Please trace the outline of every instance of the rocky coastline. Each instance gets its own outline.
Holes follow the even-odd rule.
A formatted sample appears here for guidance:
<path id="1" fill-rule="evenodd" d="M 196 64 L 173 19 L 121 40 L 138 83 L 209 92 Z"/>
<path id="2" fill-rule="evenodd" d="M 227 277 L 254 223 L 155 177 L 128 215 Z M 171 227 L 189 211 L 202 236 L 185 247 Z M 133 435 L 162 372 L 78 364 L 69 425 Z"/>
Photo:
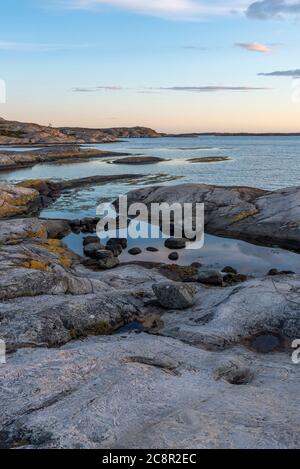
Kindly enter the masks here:
<path id="1" fill-rule="evenodd" d="M 28 167 L 32 167 L 37 164 L 46 163 L 73 163 L 77 161 L 87 161 L 91 159 L 105 158 L 113 156 L 116 157 L 129 155 L 125 153 L 105 151 L 94 149 L 86 149 L 76 145 L 56 145 L 50 147 L 19 152 L 15 151 L 0 150 L 0 171 L 8 171 Z"/>
<path id="2" fill-rule="evenodd" d="M 74 128 L 66 127 L 56 128 L 51 125 L 45 126 L 33 123 L 28 123 L 6 120 L 0 117 L 0 145 L 22 145 L 27 144 L 31 145 L 52 144 L 79 144 L 102 143 L 112 143 L 124 138 L 139 138 L 143 137 L 154 138 L 162 135 L 153 130 L 148 128 L 142 127 L 124 128 L 126 127 L 102 129 L 78 128 Z"/>
<path id="3" fill-rule="evenodd" d="M 97 219 L 73 220 L 48 220 L 39 218 L 39 211 L 44 204 L 50 204 L 64 190 L 84 184 L 102 183 L 126 177 L 137 178 L 137 174 L 61 182 L 35 180 L 16 185 L 0 184 L 0 336 L 7 346 L 7 364 L 0 368 L 0 448 L 163 448 L 167 447 L 198 448 L 295 448 L 300 445 L 299 421 L 299 369 L 291 360 L 293 340 L 300 337 L 300 276 L 291 272 L 273 272 L 259 278 L 242 277 L 228 265 L 221 272 L 211 272 L 204 266 L 146 265 L 136 262 L 123 264 L 118 261 L 119 253 L 127 247 L 126 240 L 116 239 L 103 246 L 95 237 Z M 206 229 L 212 233 L 272 244 L 299 251 L 300 187 L 271 192 L 245 187 L 227 187 L 186 184 L 182 185 L 143 188 L 128 193 L 129 202 L 206 202 Z M 61 240 L 72 231 L 84 232 L 85 257 L 77 256 Z M 167 244 L 171 254 L 178 245 L 171 240 Z"/>

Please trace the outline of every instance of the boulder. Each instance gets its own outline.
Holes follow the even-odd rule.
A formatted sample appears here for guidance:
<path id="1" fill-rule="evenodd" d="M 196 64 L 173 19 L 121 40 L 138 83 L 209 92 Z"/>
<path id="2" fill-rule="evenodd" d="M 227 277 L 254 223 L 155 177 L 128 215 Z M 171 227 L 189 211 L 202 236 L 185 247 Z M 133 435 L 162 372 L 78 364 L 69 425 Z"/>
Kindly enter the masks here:
<path id="1" fill-rule="evenodd" d="M 195 291 L 191 285 L 185 284 L 176 283 L 168 282 L 162 282 L 153 285 L 153 290 L 159 303 L 165 308 L 170 309 L 185 309 L 191 307 L 195 302 Z"/>
<path id="2" fill-rule="evenodd" d="M 118 258 L 114 256 L 113 252 L 109 251 L 105 249 L 100 249 L 95 252 L 95 259 L 97 259 L 97 263 L 100 269 L 110 269 L 115 267 L 120 264 L 119 263 L 119 259 Z"/>
<path id="3" fill-rule="evenodd" d="M 223 277 L 220 272 L 212 270 L 204 269 L 200 268 L 198 271 L 197 281 L 204 284 L 216 286 L 223 286 Z"/>
<path id="4" fill-rule="evenodd" d="M 236 269 L 230 266 L 227 266 L 222 269 L 222 273 L 236 274 L 238 273 Z"/>
<path id="5" fill-rule="evenodd" d="M 97 242 L 90 243 L 85 245 L 84 248 L 84 252 L 85 256 L 96 259 L 98 258 L 98 256 L 97 252 L 102 249 L 104 249 L 99 240 L 99 238 Z"/>
<path id="6" fill-rule="evenodd" d="M 33 189 L 29 189 L 8 184 L 0 183 L 0 219 L 5 218 L 19 216 L 27 214 L 31 211 L 37 210 L 39 206 L 40 201 L 40 197 L 39 192 Z"/>
<path id="7" fill-rule="evenodd" d="M 139 247 L 135 247 L 128 250 L 128 252 L 129 254 L 134 256 L 137 255 L 141 254 L 142 252 L 142 251 Z"/>
<path id="8" fill-rule="evenodd" d="M 147 246 L 146 251 L 150 252 L 154 252 L 152 253 L 157 252 L 160 250 L 158 248 L 154 247 L 150 247 L 152 246 L 148 247 Z"/>
<path id="9" fill-rule="evenodd" d="M 186 246 L 186 239 L 172 238 L 170 238 L 166 240 L 164 244 L 168 249 L 176 250 L 177 249 L 184 249 Z"/>
<path id="10" fill-rule="evenodd" d="M 169 260 L 173 261 L 177 261 L 179 258 L 179 256 L 177 252 L 174 252 L 170 253 L 168 257 L 169 259 Z"/>
<path id="11" fill-rule="evenodd" d="M 115 244 L 111 245 L 106 245 L 105 249 L 112 252 L 115 257 L 117 257 L 121 255 L 123 250 L 122 246 L 119 244 Z"/>
<path id="12" fill-rule="evenodd" d="M 120 245 L 121 245 L 123 249 L 126 249 L 128 244 L 128 242 L 126 238 L 110 238 L 107 242 L 107 246 Z"/>
<path id="13" fill-rule="evenodd" d="M 98 236 L 86 236 L 83 240 L 83 245 L 85 246 L 90 244 L 99 243 L 100 243 L 100 240 Z"/>

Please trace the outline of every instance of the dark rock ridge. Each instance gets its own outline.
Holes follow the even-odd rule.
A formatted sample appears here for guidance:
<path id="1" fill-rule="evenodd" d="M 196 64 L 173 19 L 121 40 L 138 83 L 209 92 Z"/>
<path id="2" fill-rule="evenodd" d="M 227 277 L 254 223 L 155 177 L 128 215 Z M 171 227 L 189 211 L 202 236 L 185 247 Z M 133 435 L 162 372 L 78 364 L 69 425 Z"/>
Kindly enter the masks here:
<path id="1" fill-rule="evenodd" d="M 187 160 L 191 163 L 210 163 L 226 161 L 232 159 L 229 157 L 214 156 L 210 157 L 205 157 L 193 158 Z"/>
<path id="2" fill-rule="evenodd" d="M 141 164 L 139 165 L 146 164 L 153 164 L 161 162 L 166 161 L 165 159 L 157 157 L 143 156 L 134 156 L 126 158 L 122 158 L 111 161 L 112 164 L 126 164 L 130 165 L 130 164 L 134 165 Z"/>
<path id="3" fill-rule="evenodd" d="M 121 174 L 123 175 L 101 176 L 94 176 L 72 180 L 65 180 L 57 181 L 37 179 L 24 181 L 16 185 L 0 183 L 0 219 L 5 218 L 23 215 L 27 215 L 38 214 L 41 209 L 46 207 L 54 201 L 66 190 L 70 190 L 78 187 L 82 187 L 91 185 L 104 184 L 121 180 L 128 180 L 137 179 L 142 176 L 134 174 Z M 90 224 L 96 224 L 96 219 L 93 219 Z M 81 225 L 79 220 L 79 227 L 84 228 L 83 222 Z M 88 225 L 87 219 L 85 224 Z"/>
<path id="4" fill-rule="evenodd" d="M 177 202 L 186 203 L 205 203 L 205 229 L 208 233 L 241 239 L 254 243 L 272 245 L 300 252 L 300 186 L 281 189 L 274 191 L 268 191 L 247 187 L 230 187 L 199 184 L 184 184 L 166 187 L 148 187 L 128 193 L 128 203 L 139 201 L 148 204 L 166 202 L 170 204 Z"/>
<path id="5" fill-rule="evenodd" d="M 77 145 L 57 145 L 50 147 L 21 152 L 15 151 L 5 151 L 0 149 L 0 171 L 4 171 L 16 169 L 24 167 L 31 167 L 37 164 L 49 162 L 64 163 L 71 163 L 83 160 L 88 160 L 94 158 L 103 158 L 111 156 L 126 156 L 128 153 L 121 153 L 106 151 L 95 149 L 89 149 L 83 148 Z"/>
<path id="6" fill-rule="evenodd" d="M 161 135 L 151 129 L 142 127 L 127 128 L 123 127 L 119 128 L 97 129 L 64 127 L 56 128 L 49 126 L 45 126 L 32 123 L 26 123 L 14 121 L 10 121 L 0 118 L 0 144 L 8 145 L 37 144 L 49 144 L 96 143 L 105 143 L 114 142 L 121 138 L 158 137 Z"/>

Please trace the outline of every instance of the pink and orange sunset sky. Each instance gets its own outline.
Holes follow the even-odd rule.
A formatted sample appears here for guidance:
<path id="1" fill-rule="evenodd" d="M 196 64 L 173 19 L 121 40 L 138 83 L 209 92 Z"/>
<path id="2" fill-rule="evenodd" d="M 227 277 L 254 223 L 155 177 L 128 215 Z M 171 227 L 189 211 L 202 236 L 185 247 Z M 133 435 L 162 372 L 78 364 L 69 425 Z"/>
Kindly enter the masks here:
<path id="1" fill-rule="evenodd" d="M 0 105 L 0 116 L 8 119 L 38 122 L 42 124 L 103 127 L 144 125 L 166 132 L 216 131 L 299 132 L 300 128 L 300 1 L 266 0 L 254 2 L 250 0 L 210 1 L 186 0 L 4 0 L 1 4 L 0 61 L 0 79 L 5 80 L 7 89 L 7 103 Z"/>

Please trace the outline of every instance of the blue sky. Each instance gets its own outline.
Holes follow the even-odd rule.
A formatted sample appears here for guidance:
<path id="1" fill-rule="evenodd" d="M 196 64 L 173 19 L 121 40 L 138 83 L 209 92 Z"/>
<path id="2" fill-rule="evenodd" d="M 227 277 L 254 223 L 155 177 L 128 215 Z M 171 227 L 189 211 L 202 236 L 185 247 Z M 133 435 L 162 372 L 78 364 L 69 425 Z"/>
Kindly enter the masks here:
<path id="1" fill-rule="evenodd" d="M 166 131 L 300 131 L 300 108 L 297 77 L 300 73 L 299 47 L 300 41 L 300 1 L 264 0 L 253 3 L 249 0 L 214 1 L 180 0 L 1 0 L 0 61 L 0 79 L 5 80 L 7 89 L 7 103 L 0 105 L 0 115 L 9 119 L 33 121 L 45 124 L 101 127 L 143 125 Z"/>

